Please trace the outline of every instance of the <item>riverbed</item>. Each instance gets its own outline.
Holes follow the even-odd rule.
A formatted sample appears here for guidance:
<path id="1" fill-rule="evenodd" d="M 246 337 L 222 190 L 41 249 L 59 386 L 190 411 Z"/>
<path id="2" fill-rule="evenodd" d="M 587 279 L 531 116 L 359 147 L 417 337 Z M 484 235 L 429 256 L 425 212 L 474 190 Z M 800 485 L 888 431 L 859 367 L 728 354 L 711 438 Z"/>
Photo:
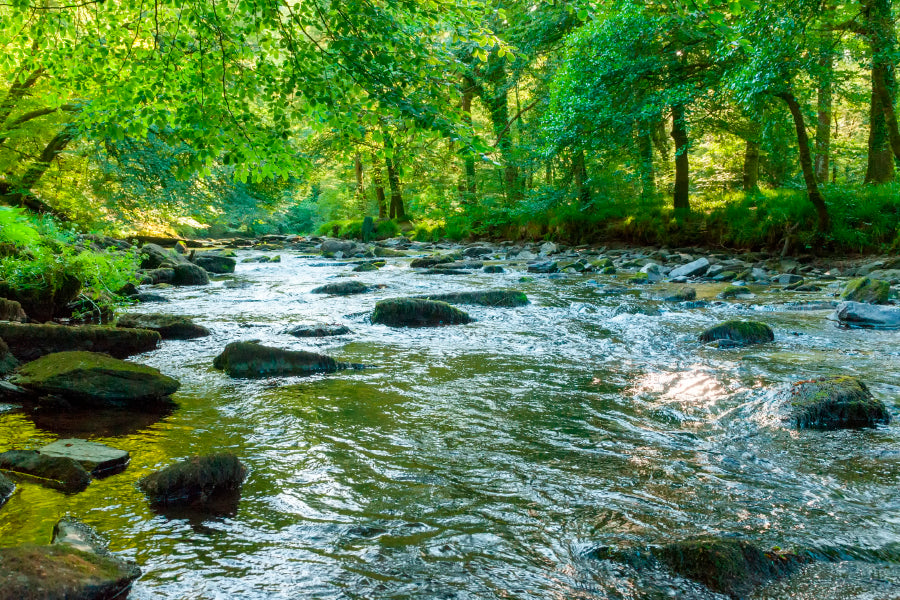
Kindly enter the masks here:
<path id="1" fill-rule="evenodd" d="M 353 265 L 295 252 L 281 252 L 281 263 L 239 263 L 234 276 L 217 276 L 210 286 L 162 289 L 170 303 L 140 305 L 129 310 L 190 315 L 214 333 L 196 341 L 165 341 L 159 349 L 130 359 L 156 367 L 182 382 L 173 411 L 144 415 L 100 414 L 88 423 L 12 410 L 0 413 L 0 450 L 38 447 L 62 437 L 85 437 L 131 452 L 129 469 L 71 495 L 24 483 L 0 513 L 1 543 L 47 542 L 53 525 L 63 514 L 78 517 L 111 539 L 110 549 L 139 563 L 144 572 L 130 598 L 481 598 L 485 599 L 640 598 L 659 592 L 689 598 L 681 582 L 645 582 L 630 569 L 593 558 L 595 548 L 664 542 L 702 533 L 740 536 L 765 547 L 805 549 L 827 558 L 757 592 L 755 598 L 900 598 L 900 426 L 896 422 L 900 383 L 900 332 L 838 328 L 828 316 L 838 281 L 815 293 L 786 293 L 778 285 L 756 288 L 753 299 L 714 302 L 724 284 L 692 283 L 705 306 L 661 301 L 671 284 L 631 285 L 625 275 L 528 275 L 522 263 L 504 262 L 505 274 L 428 275 L 409 268 L 409 259 L 391 257 L 380 271 L 352 273 Z M 157 514 L 136 486 L 137 479 L 180 458 L 224 450 L 235 452 L 250 469 L 239 504 L 216 513 Z M 837 374 L 858 375 L 889 408 L 896 421 L 879 429 L 827 432 L 791 430 L 780 418 L 777 388 L 795 381 Z M 476 321 L 466 326 L 400 330 L 370 323 L 368 317 L 379 298 L 501 287 L 525 291 L 532 303 L 520 308 L 463 307 Z M 281 348 L 314 350 L 367 368 L 316 376 L 237 381 L 212 368 L 212 360 L 230 341 L 253 340 Z M 775 343 L 741 349 L 711 349 L 696 342 L 702 329 L 729 318 L 762 320 L 775 329 Z M 344 297 L 313 295 L 310 289 L 345 277 L 381 287 L 370 293 Z M 296 339 L 284 331 L 303 323 L 345 323 L 353 333 L 334 338 Z M 242 249 L 237 259 L 262 255 Z"/>

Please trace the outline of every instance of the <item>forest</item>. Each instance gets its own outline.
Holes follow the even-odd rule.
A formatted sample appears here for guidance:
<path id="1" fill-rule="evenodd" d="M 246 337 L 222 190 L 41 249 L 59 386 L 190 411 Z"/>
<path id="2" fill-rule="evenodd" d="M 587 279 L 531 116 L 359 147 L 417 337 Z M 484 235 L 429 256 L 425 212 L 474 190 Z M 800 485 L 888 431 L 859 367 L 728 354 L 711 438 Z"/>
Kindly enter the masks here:
<path id="1" fill-rule="evenodd" d="M 161 233 L 200 237 L 317 232 L 357 237 L 364 216 L 376 217 L 385 236 L 403 230 L 417 239 L 551 239 L 575 243 L 610 240 L 655 244 L 697 243 L 731 248 L 873 252 L 896 248 L 899 214 L 894 181 L 900 143 L 895 109 L 896 17 L 889 0 L 853 2 L 681 2 L 427 1 L 272 4 L 267 2 L 89 2 L 73 5 L 16 1 L 2 8 L 3 82 L 0 188 L 3 203 L 75 223 L 80 229 L 119 235 Z"/>

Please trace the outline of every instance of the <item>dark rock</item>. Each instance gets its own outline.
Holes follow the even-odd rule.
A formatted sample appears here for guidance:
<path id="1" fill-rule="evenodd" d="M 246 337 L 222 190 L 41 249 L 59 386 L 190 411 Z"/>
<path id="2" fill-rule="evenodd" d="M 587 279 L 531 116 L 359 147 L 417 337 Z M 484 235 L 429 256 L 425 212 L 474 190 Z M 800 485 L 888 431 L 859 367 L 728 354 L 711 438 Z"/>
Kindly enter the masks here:
<path id="1" fill-rule="evenodd" d="M 792 285 L 801 283 L 805 280 L 801 276 L 794 274 L 782 274 L 776 278 L 777 283 L 784 285 Z"/>
<path id="2" fill-rule="evenodd" d="M 72 275 L 65 274 L 52 283 L 42 280 L 26 287 L 14 288 L 6 282 L 0 281 L 0 297 L 11 301 L 18 302 L 26 314 L 33 320 L 42 322 L 57 318 L 71 316 L 71 311 L 66 307 L 80 295 L 82 285 L 79 279 Z"/>
<path id="3" fill-rule="evenodd" d="M 120 600 L 128 595 L 132 584 L 141 574 L 140 569 L 134 564 L 109 555 L 82 551 L 68 544 L 62 543 L 49 546 L 19 546 L 0 549 L 0 598 L 13 600 Z"/>
<path id="4" fill-rule="evenodd" d="M 215 495 L 239 490 L 246 476 L 247 469 L 236 456 L 230 453 L 220 453 L 203 456 L 195 456 L 169 466 L 145 477 L 138 484 L 154 505 L 173 506 L 188 504 L 204 504 L 210 501 Z"/>
<path id="5" fill-rule="evenodd" d="M 463 256 L 470 258 L 475 258 L 490 254 L 494 251 L 488 247 L 482 247 L 476 246 L 467 248 L 463 252 Z"/>
<path id="6" fill-rule="evenodd" d="M 506 272 L 503 267 L 499 265 L 490 265 L 484 267 L 483 270 L 485 273 L 494 274 L 498 274 Z"/>
<path id="7" fill-rule="evenodd" d="M 0 298 L 0 321 L 7 321 L 22 322 L 26 320 L 26 314 L 19 302 L 8 300 L 4 298 Z"/>
<path id="8" fill-rule="evenodd" d="M 736 346 L 743 346 L 774 341 L 774 333 L 768 325 L 760 322 L 731 320 L 720 324 L 706 330 L 700 335 L 699 340 L 705 343 L 726 340 Z"/>
<path id="9" fill-rule="evenodd" d="M 480 270 L 483 266 L 483 262 L 479 261 L 454 261 L 456 262 L 442 263 L 437 268 L 455 270 Z"/>
<path id="10" fill-rule="evenodd" d="M 144 245 L 139 249 L 142 256 L 140 267 L 143 269 L 156 269 L 166 264 L 173 265 L 187 263 L 187 259 L 174 251 L 168 250 L 155 243 L 149 243 Z"/>
<path id="11" fill-rule="evenodd" d="M 193 260 L 194 263 L 209 273 L 220 274 L 234 273 L 236 265 L 236 259 L 212 253 L 196 254 Z"/>
<path id="12" fill-rule="evenodd" d="M 152 270 L 144 271 L 142 274 L 141 283 L 147 285 L 155 285 L 163 283 L 170 284 L 175 280 L 175 272 L 173 268 L 158 268 Z"/>
<path id="13" fill-rule="evenodd" d="M 353 280 L 328 284 L 315 288 L 310 292 L 316 294 L 347 295 L 366 293 L 372 289 L 361 282 Z"/>
<path id="14" fill-rule="evenodd" d="M 795 383 L 791 388 L 789 401 L 790 409 L 790 421 L 797 429 L 820 429 L 831 430 L 838 429 L 874 427 L 878 424 L 887 424 L 890 420 L 890 415 L 884 403 L 874 397 L 863 382 L 853 377 L 839 376 Z"/>
<path id="15" fill-rule="evenodd" d="M 370 262 L 360 264 L 353 269 L 354 272 L 366 272 L 377 271 L 380 267 L 374 263 Z"/>
<path id="16" fill-rule="evenodd" d="M 376 246 L 374 249 L 374 255 L 377 257 L 404 257 L 408 256 L 406 252 L 380 246 Z"/>
<path id="17" fill-rule="evenodd" d="M 333 254 L 340 252 L 345 256 L 352 254 L 356 247 L 355 243 L 351 241 L 338 240 L 334 239 L 330 239 L 323 242 L 320 249 L 323 254 Z"/>
<path id="18" fill-rule="evenodd" d="M 171 284 L 178 286 L 187 286 L 206 285 L 210 282 L 207 272 L 202 268 L 193 264 L 187 263 L 174 266 L 174 277 Z"/>
<path id="19" fill-rule="evenodd" d="M 0 507 L 2 507 L 11 496 L 15 490 L 15 484 L 0 472 Z"/>
<path id="20" fill-rule="evenodd" d="M 189 317 L 177 315 L 126 313 L 119 316 L 118 325 L 127 328 L 145 329 L 158 332 L 163 339 L 185 340 L 208 336 L 211 332 L 205 327 L 195 324 Z"/>
<path id="21" fill-rule="evenodd" d="M 11 450 L 0 454 L 0 469 L 20 475 L 25 475 L 33 478 L 42 485 L 68 493 L 73 493 L 82 491 L 91 483 L 91 478 L 88 472 L 77 462 L 69 458 L 45 456 L 33 450 Z"/>
<path id="22" fill-rule="evenodd" d="M 185 256 L 188 252 L 187 246 L 185 245 L 183 241 L 179 240 L 175 245 L 173 249 L 177 253 Z"/>
<path id="23" fill-rule="evenodd" d="M 732 299 L 737 297 L 751 294 L 750 290 L 743 286 L 728 285 L 717 297 L 720 299 Z"/>
<path id="24" fill-rule="evenodd" d="M 696 290 L 691 287 L 684 287 L 678 289 L 670 295 L 665 297 L 664 300 L 668 302 L 684 302 L 696 300 Z"/>
<path id="25" fill-rule="evenodd" d="M 140 293 L 131 297 L 131 299 L 139 303 L 164 303 L 171 301 L 167 298 L 158 294 L 148 293 Z"/>
<path id="26" fill-rule="evenodd" d="M 697 277 L 702 275 L 706 272 L 710 265 L 709 260 L 703 257 L 689 263 L 673 269 L 668 273 L 669 278 L 683 277 Z"/>
<path id="27" fill-rule="evenodd" d="M 4 341 L 0 338 L 0 376 L 5 375 L 10 372 L 18 366 L 18 361 L 11 353 L 8 347 Z"/>
<path id="28" fill-rule="evenodd" d="M 67 351 L 81 350 L 106 353 L 117 358 L 121 358 L 156 349 L 161 337 L 157 332 L 140 329 L 131 329 L 89 325 L 81 326 L 67 326 L 51 324 L 25 324 L 0 322 L 0 336 L 8 345 L 11 353 L 19 360 L 26 361 L 34 360 L 48 354 Z"/>
<path id="29" fill-rule="evenodd" d="M 479 291 L 448 293 L 418 296 L 415 298 L 444 302 L 451 304 L 461 304 L 478 305 L 494 307 L 515 307 L 527 305 L 529 301 L 525 293 L 513 290 L 491 290 L 489 291 Z"/>
<path id="30" fill-rule="evenodd" d="M 864 277 L 849 281 L 841 295 L 841 299 L 846 301 L 876 304 L 883 304 L 887 302 L 890 294 L 890 284 L 886 281 Z"/>
<path id="31" fill-rule="evenodd" d="M 343 325 L 317 325 L 313 326 L 301 325 L 288 329 L 285 333 L 302 338 L 310 338 L 327 337 L 345 335 L 351 333 L 350 329 Z"/>
<path id="32" fill-rule="evenodd" d="M 529 264 L 526 270 L 531 273 L 539 273 L 541 274 L 554 273 L 558 271 L 558 264 L 554 261 L 550 260 L 546 261 Z"/>
<path id="33" fill-rule="evenodd" d="M 377 303 L 372 316 L 372 322 L 397 327 L 423 327 L 458 324 L 465 324 L 473 321 L 468 314 L 456 308 L 445 302 L 412 298 L 396 298 L 381 301 Z"/>
<path id="34" fill-rule="evenodd" d="M 223 370 L 231 377 L 240 378 L 254 378 L 274 376 L 303 375 L 336 371 L 349 367 L 347 363 L 341 363 L 328 356 L 305 351 L 292 351 L 269 347 L 250 342 L 235 342 L 227 345 L 222 353 L 215 358 L 213 365 L 216 369 Z"/>
<path id="35" fill-rule="evenodd" d="M 58 395 L 66 399 L 88 404 L 115 405 L 127 404 L 139 406 L 148 401 L 158 400 L 169 396 L 177 391 L 179 384 L 176 380 L 161 374 L 157 369 L 116 359 L 104 354 L 89 352 L 62 352 L 47 355 L 20 368 L 12 379 L 12 383 L 42 394 Z"/>
<path id="36" fill-rule="evenodd" d="M 853 302 L 844 302 L 837 307 L 831 318 L 838 320 L 841 325 L 851 327 L 885 329 L 900 329 L 900 307 L 890 306 L 882 306 L 865 303 Z M 0 336 L 2 336 L 2 330 L 0 330 Z"/>
<path id="37" fill-rule="evenodd" d="M 428 256 L 430 257 L 425 257 L 413 259 L 410 263 L 410 268 L 428 268 L 443 264 L 454 262 L 454 257 L 448 256 Z"/>
<path id="38" fill-rule="evenodd" d="M 430 275 L 462 275 L 466 274 L 466 271 L 456 268 L 457 269 L 446 268 L 440 267 L 442 268 L 432 268 L 427 270 L 423 272 L 423 274 Z"/>
<path id="39" fill-rule="evenodd" d="M 68 458 L 77 462 L 94 477 L 101 477 L 120 472 L 125 469 L 130 461 L 130 456 L 128 452 L 97 443 L 75 438 L 58 440 L 39 449 L 39 453 L 44 456 Z"/>

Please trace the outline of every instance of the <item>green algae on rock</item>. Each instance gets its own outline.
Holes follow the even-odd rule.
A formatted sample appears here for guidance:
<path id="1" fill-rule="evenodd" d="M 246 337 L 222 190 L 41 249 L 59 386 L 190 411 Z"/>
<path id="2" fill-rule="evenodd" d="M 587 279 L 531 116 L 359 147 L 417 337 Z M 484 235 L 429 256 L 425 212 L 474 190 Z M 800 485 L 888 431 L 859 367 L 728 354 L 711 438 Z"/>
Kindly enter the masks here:
<path id="1" fill-rule="evenodd" d="M 141 405 L 145 402 L 165 398 L 176 392 L 180 382 L 162 374 L 155 368 L 116 359 L 101 353 L 75 351 L 50 354 L 21 367 L 11 381 L 17 385 L 41 394 L 55 394 L 72 401 L 82 401 L 89 404 L 122 404 Z"/>
<path id="2" fill-rule="evenodd" d="M 848 282 L 841 295 L 841 299 L 847 301 L 860 302 L 874 304 L 883 304 L 887 302 L 890 294 L 890 284 L 886 281 L 866 277 L 862 277 Z"/>
<path id="3" fill-rule="evenodd" d="M 828 430 L 854 428 L 869 428 L 890 422 L 890 414 L 885 404 L 874 397 L 863 382 L 854 377 L 840 376 L 797 382 L 791 387 L 789 400 L 790 410 L 789 420 L 797 429 L 821 429 Z"/>
<path id="4" fill-rule="evenodd" d="M 212 496 L 218 493 L 239 490 L 246 476 L 247 469 L 234 454 L 225 452 L 216 454 L 188 458 L 144 477 L 139 483 L 140 488 L 150 499 L 153 504 L 167 506 L 190 504 L 202 504 L 210 500 Z"/>
<path id="5" fill-rule="evenodd" d="M 471 317 L 463 311 L 452 306 L 445 302 L 415 298 L 397 298 L 379 301 L 376 305 L 371 319 L 373 323 L 397 327 L 431 327 L 444 325 L 465 324 L 472 322 Z"/>
<path id="6" fill-rule="evenodd" d="M 236 378 L 257 378 L 271 376 L 304 375 L 309 374 L 331 372 L 350 367 L 347 363 L 341 363 L 328 356 L 306 351 L 293 351 L 270 347 L 251 342 L 234 342 L 227 345 L 221 354 L 214 359 L 213 365 L 215 369 L 223 370 L 230 376 Z"/>
<path id="7" fill-rule="evenodd" d="M 48 354 L 69 351 L 81 351 L 102 352 L 117 358 L 121 358 L 156 349 L 161 338 L 158 332 L 141 329 L 119 328 L 93 325 L 69 326 L 51 324 L 15 323 L 0 322 L 0 336 L 8 345 L 11 353 L 18 359 L 24 361 L 34 360 Z"/>
<path id="8" fill-rule="evenodd" d="M 494 307 L 517 307 L 529 304 L 529 300 L 524 292 L 513 290 L 490 290 L 486 291 L 472 291 L 425 295 L 414 297 L 421 299 L 444 302 L 451 304 L 464 304 Z"/>
<path id="9" fill-rule="evenodd" d="M 344 295 L 362 294 L 370 291 L 370 287 L 358 281 L 346 281 L 328 284 L 313 289 L 310 293 L 317 294 Z"/>
<path id="10" fill-rule="evenodd" d="M 705 343 L 726 341 L 727 345 L 736 346 L 743 346 L 774 341 L 774 332 L 767 324 L 754 321 L 748 321 L 730 320 L 710 328 L 700 334 L 699 340 Z"/>

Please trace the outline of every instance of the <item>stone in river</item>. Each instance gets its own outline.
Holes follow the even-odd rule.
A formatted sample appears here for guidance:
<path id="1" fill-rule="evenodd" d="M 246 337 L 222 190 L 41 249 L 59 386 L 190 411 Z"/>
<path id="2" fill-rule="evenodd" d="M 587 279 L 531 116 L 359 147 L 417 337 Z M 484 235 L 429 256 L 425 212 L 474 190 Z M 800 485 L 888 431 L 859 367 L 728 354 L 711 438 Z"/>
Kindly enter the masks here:
<path id="1" fill-rule="evenodd" d="M 36 451 L 30 450 L 10 450 L 0 454 L 0 469 L 35 478 L 37 482 L 43 485 L 69 493 L 82 491 L 90 484 L 91 478 L 88 472 L 77 462 L 69 458 L 45 456 Z"/>
<path id="2" fill-rule="evenodd" d="M 857 302 L 844 302 L 837 307 L 835 312 L 830 318 L 838 320 L 840 324 L 849 327 L 881 329 L 900 329 L 900 307 L 876 305 Z"/>
<path id="3" fill-rule="evenodd" d="M 371 288 L 359 281 L 352 280 L 350 281 L 338 282 L 324 285 L 313 289 L 311 293 L 317 294 L 348 295 L 359 294 L 369 292 Z"/>
<path id="4" fill-rule="evenodd" d="M 867 277 L 863 277 L 848 282 L 841 295 L 841 299 L 850 302 L 857 302 L 877 304 L 883 304 L 887 302 L 890 294 L 890 284 L 886 281 L 874 279 Z"/>
<path id="5" fill-rule="evenodd" d="M 705 343 L 714 342 L 725 342 L 724 346 L 743 346 L 774 341 L 774 332 L 767 324 L 754 321 L 748 321 L 730 320 L 705 330 L 699 337 L 700 341 Z"/>
<path id="6" fill-rule="evenodd" d="M 130 461 L 130 456 L 128 452 L 98 443 L 75 438 L 69 439 L 60 439 L 39 449 L 39 453 L 45 456 L 70 458 L 80 464 L 95 477 L 111 474 L 125 469 Z"/>
<path id="7" fill-rule="evenodd" d="M 826 430 L 874 427 L 879 424 L 887 424 L 890 420 L 890 414 L 885 404 L 874 397 L 862 381 L 854 377 L 840 376 L 798 382 L 791 387 L 789 401 L 790 413 L 789 420 L 797 429 L 822 429 Z"/>
<path id="8" fill-rule="evenodd" d="M 203 326 L 194 323 L 190 317 L 178 315 L 160 314 L 126 313 L 119 316 L 118 325 L 122 327 L 152 330 L 158 332 L 162 339 L 177 340 L 193 339 L 210 335 L 210 330 Z"/>
<path id="9" fill-rule="evenodd" d="M 203 456 L 196 456 L 186 459 L 155 472 L 141 479 L 139 486 L 154 505 L 171 506 L 190 504 L 204 504 L 212 500 L 215 495 L 239 490 L 246 476 L 247 469 L 234 454 L 226 452 Z"/>
<path id="10" fill-rule="evenodd" d="M 414 298 L 396 298 L 381 301 L 377 303 L 372 316 L 372 322 L 395 327 L 431 327 L 444 325 L 463 324 L 470 323 L 472 320 L 468 314 L 444 302 Z"/>
<path id="11" fill-rule="evenodd" d="M 675 268 L 668 273 L 669 278 L 683 277 L 695 277 L 703 275 L 706 272 L 710 265 L 709 260 L 703 257 L 684 265 Z"/>
<path id="12" fill-rule="evenodd" d="M 275 376 L 304 375 L 308 374 L 332 372 L 350 367 L 351 365 L 339 362 L 328 356 L 306 351 L 293 351 L 264 346 L 253 342 L 234 342 L 227 345 L 221 354 L 215 358 L 213 365 L 216 369 L 223 370 L 230 376 L 236 378 L 257 378 Z"/>

